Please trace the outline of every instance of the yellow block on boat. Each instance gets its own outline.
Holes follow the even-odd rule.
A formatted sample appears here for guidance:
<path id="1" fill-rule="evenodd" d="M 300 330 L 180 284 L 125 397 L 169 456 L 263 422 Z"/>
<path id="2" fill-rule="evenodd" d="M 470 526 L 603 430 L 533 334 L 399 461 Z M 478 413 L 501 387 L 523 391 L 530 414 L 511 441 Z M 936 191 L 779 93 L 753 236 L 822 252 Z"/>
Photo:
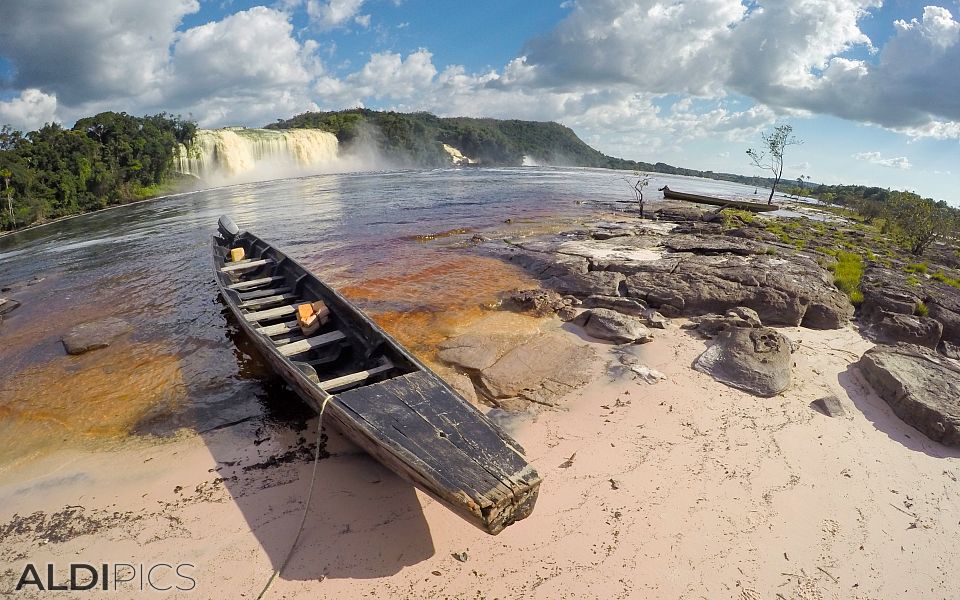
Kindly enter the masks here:
<path id="1" fill-rule="evenodd" d="M 230 250 L 230 262 L 236 262 L 245 259 L 245 252 L 244 248 L 240 247 L 238 248 L 234 248 Z"/>

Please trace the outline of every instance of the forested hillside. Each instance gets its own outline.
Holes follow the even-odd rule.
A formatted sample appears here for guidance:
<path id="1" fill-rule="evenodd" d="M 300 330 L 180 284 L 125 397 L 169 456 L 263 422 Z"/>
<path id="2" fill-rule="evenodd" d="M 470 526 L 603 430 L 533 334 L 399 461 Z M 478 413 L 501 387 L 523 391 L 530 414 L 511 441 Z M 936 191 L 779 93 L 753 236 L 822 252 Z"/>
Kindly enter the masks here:
<path id="1" fill-rule="evenodd" d="M 123 113 L 105 112 L 92 117 L 80 119 L 70 130 L 56 124 L 48 124 L 38 130 L 24 134 L 6 125 L 0 130 L 0 228 L 6 230 L 69 215 L 76 214 L 153 195 L 173 176 L 173 157 L 179 143 L 188 143 L 197 129 L 193 123 L 165 114 L 137 117 Z"/>

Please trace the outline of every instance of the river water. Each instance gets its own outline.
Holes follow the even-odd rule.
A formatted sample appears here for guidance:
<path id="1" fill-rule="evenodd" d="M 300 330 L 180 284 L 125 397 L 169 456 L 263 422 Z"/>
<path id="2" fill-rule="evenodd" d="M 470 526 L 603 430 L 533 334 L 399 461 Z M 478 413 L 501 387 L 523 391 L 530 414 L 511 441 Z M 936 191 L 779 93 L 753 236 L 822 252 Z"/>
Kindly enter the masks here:
<path id="1" fill-rule="evenodd" d="M 0 324 L 0 470 L 61 445 L 100 448 L 122 443 L 132 435 L 171 433 L 182 427 L 200 431 L 253 416 L 275 423 L 303 417 L 303 408 L 270 373 L 228 319 L 213 278 L 208 239 L 222 213 L 281 248 L 344 293 L 417 354 L 429 361 L 435 344 L 484 311 L 503 291 L 537 284 L 516 268 L 470 250 L 473 234 L 498 235 L 541 230 L 625 207 L 632 194 L 627 173 L 596 169 L 526 167 L 511 169 L 456 169 L 323 175 L 231 186 L 180 195 L 85 215 L 0 238 L 0 287 L 12 287 L 2 294 L 23 303 Z M 106 348 L 75 357 L 65 354 L 59 338 L 70 328 L 109 315 L 133 322 L 136 331 Z M 698 178 L 658 176 L 646 192 L 655 205 L 659 186 L 726 197 L 753 196 L 753 188 Z"/>

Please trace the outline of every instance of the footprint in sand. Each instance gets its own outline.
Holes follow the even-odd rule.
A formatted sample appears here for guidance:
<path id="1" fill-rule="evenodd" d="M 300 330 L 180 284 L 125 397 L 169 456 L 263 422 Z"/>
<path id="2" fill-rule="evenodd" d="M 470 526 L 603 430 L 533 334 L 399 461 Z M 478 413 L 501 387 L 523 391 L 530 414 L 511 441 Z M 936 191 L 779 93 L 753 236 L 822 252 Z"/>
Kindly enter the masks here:
<path id="1" fill-rule="evenodd" d="M 840 526 L 838 522 L 834 520 L 830 519 L 825 519 L 822 524 L 822 531 L 827 534 L 831 536 L 836 536 L 840 530 Z"/>

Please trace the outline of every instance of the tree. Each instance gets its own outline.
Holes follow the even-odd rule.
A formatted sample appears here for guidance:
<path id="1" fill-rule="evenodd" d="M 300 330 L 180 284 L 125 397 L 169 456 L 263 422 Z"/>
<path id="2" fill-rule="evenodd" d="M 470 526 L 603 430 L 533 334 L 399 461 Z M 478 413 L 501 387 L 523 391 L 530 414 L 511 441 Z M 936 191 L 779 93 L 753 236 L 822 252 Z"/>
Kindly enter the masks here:
<path id="1" fill-rule="evenodd" d="M 934 240 L 949 233 L 952 219 L 949 208 L 944 204 L 937 204 L 932 201 L 908 192 L 897 192 L 888 199 L 886 209 L 887 217 L 897 233 L 911 253 L 920 256 Z"/>
<path id="2" fill-rule="evenodd" d="M 772 200 L 783 174 L 785 149 L 789 146 L 803 144 L 801 140 L 792 135 L 792 126 L 785 124 L 775 128 L 773 133 L 769 134 L 765 132 L 761 134 L 763 146 L 759 151 L 751 148 L 746 151 L 751 160 L 751 163 L 759 168 L 770 170 L 774 177 L 774 181 L 767 204 L 772 204 Z"/>
<path id="3" fill-rule="evenodd" d="M 639 205 L 641 218 L 644 218 L 644 208 L 643 189 L 648 186 L 651 180 L 650 174 L 636 169 L 633 174 L 633 178 L 625 178 L 632 188 L 636 199 Z"/>

